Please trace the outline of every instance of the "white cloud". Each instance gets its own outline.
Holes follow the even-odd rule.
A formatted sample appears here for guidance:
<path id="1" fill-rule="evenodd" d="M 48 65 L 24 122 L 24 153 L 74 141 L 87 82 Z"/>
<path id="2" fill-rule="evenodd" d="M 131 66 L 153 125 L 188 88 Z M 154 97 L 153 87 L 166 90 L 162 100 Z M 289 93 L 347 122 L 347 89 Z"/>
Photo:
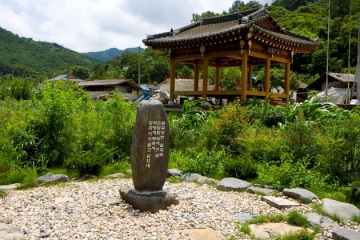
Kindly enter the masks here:
<path id="1" fill-rule="evenodd" d="M 201 13 L 207 11 L 211 11 L 220 13 L 229 9 L 234 0 L 129 0 L 17 0 L 0 0 L 0 26 L 22 37 L 32 38 L 37 41 L 55 42 L 68 48 L 80 52 L 99 51 L 114 47 L 121 49 L 132 47 L 143 46 L 142 39 L 146 38 L 146 34 L 153 34 L 168 31 L 172 28 L 179 28 L 190 23 L 193 13 Z M 263 4 L 272 2 L 272 0 L 259 0 Z"/>

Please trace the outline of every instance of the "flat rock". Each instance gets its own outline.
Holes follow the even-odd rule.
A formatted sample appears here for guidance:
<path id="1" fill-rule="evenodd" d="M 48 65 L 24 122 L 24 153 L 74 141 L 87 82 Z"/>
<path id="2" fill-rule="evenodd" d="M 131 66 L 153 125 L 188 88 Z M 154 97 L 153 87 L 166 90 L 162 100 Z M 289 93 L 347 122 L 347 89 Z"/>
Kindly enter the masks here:
<path id="1" fill-rule="evenodd" d="M 17 189 L 17 188 L 21 186 L 21 184 L 19 183 L 13 183 L 15 184 L 5 185 L 0 185 L 0 191 L 9 190 Z"/>
<path id="2" fill-rule="evenodd" d="M 125 172 L 126 174 L 131 175 L 132 175 L 132 170 L 131 169 L 127 169 Z"/>
<path id="3" fill-rule="evenodd" d="M 322 199 L 322 209 L 324 213 L 325 214 L 329 216 L 337 216 L 343 219 L 350 220 L 354 217 L 359 216 L 360 216 L 360 210 L 355 206 L 351 204 L 347 203 L 340 202 L 332 199 L 331 199 L 326 198 Z"/>
<path id="4" fill-rule="evenodd" d="M 304 214 L 304 215 L 307 219 L 309 223 L 312 227 L 328 228 L 333 227 L 331 228 L 338 227 L 339 227 L 339 224 L 331 219 L 325 216 L 320 215 L 316 213 L 306 213 L 308 214 Z"/>
<path id="5" fill-rule="evenodd" d="M 54 183 L 65 182 L 69 182 L 69 177 L 67 175 L 61 174 L 57 174 L 47 173 L 46 175 L 38 177 L 37 180 L 38 183 L 41 184 Z"/>
<path id="6" fill-rule="evenodd" d="M 185 174 L 180 178 L 184 181 L 197 181 L 201 176 L 200 174 L 194 173 L 187 173 Z"/>
<path id="7" fill-rule="evenodd" d="M 140 192 L 134 189 L 127 187 L 123 187 L 125 188 L 120 189 L 120 197 L 135 208 L 141 211 L 148 211 L 152 213 L 156 213 L 160 210 L 166 210 L 170 206 L 174 204 L 178 204 L 178 199 L 172 194 L 162 190 L 160 191 L 154 191 Z"/>
<path id="8" fill-rule="evenodd" d="M 293 207 L 301 205 L 299 203 L 286 199 L 280 197 L 268 196 L 262 196 L 262 198 L 261 199 L 266 202 L 270 205 L 276 208 L 281 209 Z"/>
<path id="9" fill-rule="evenodd" d="M 8 218 L 0 218 L 0 223 L 10 224 L 12 221 L 12 219 Z"/>
<path id="10" fill-rule="evenodd" d="M 252 186 L 247 189 L 247 191 L 251 193 L 255 193 L 253 194 L 259 193 L 263 195 L 272 195 L 277 193 L 278 192 L 274 189 L 262 187 Z"/>
<path id="11" fill-rule="evenodd" d="M 183 233 L 187 236 L 187 240 L 189 238 L 192 240 L 225 240 L 225 238 L 221 233 L 210 228 L 207 228 L 203 229 L 189 229 L 183 230 Z"/>
<path id="12" fill-rule="evenodd" d="M 311 203 L 313 199 L 318 199 L 318 196 L 312 192 L 308 190 L 300 188 L 290 188 L 292 189 L 285 188 L 282 193 L 282 194 L 286 196 L 291 197 L 298 200 L 303 203 Z"/>
<path id="13" fill-rule="evenodd" d="M 173 169 L 168 169 L 167 177 L 181 177 L 183 174 L 184 173 L 180 170 L 175 168 L 171 168 Z"/>
<path id="14" fill-rule="evenodd" d="M 126 175 L 123 173 L 113 173 L 115 174 L 111 174 L 107 176 L 107 178 L 114 179 L 120 178 L 124 178 Z"/>
<path id="15" fill-rule="evenodd" d="M 251 232 L 251 234 L 253 234 L 255 238 L 262 239 L 272 239 L 276 236 L 283 236 L 291 233 L 295 233 L 301 231 L 302 229 L 301 227 L 293 226 L 288 224 L 282 223 L 268 223 L 259 225 L 251 224 L 249 225 Z"/>
<path id="16" fill-rule="evenodd" d="M 240 179 L 234 178 L 224 178 L 218 183 L 216 189 L 223 191 L 243 191 L 247 189 L 247 188 L 251 186 L 251 183 L 248 182 Z"/>
<path id="17" fill-rule="evenodd" d="M 215 179 L 209 178 L 204 176 L 200 176 L 202 177 L 199 177 L 197 181 L 199 184 L 203 184 L 212 185 L 217 184 L 219 181 Z"/>
<path id="18" fill-rule="evenodd" d="M 235 217 L 242 222 L 244 222 L 254 219 L 256 216 L 246 213 L 239 213 L 235 214 Z"/>
<path id="19" fill-rule="evenodd" d="M 8 224 L 2 223 L 0 223 L 0 240 L 21 240 L 25 239 L 23 233 L 20 232 L 20 230 L 13 226 Z"/>
<path id="20" fill-rule="evenodd" d="M 333 232 L 332 233 L 332 238 L 335 240 L 359 240 L 360 238 L 360 232 L 359 232 L 352 230 L 339 227 L 340 228 L 335 228 Z"/>

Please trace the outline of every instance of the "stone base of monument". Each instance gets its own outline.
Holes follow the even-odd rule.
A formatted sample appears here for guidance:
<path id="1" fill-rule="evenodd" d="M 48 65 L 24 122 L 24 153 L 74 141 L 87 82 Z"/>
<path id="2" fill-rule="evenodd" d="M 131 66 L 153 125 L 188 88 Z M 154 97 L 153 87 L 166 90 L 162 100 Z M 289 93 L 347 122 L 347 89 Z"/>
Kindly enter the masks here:
<path id="1" fill-rule="evenodd" d="M 166 210 L 170 206 L 174 204 L 178 204 L 179 200 L 176 196 L 163 190 L 150 192 L 141 192 L 134 189 L 127 187 L 125 187 L 119 190 L 121 198 L 131 205 L 135 208 L 141 211 L 148 211 L 152 213 L 156 213 L 160 210 Z"/>

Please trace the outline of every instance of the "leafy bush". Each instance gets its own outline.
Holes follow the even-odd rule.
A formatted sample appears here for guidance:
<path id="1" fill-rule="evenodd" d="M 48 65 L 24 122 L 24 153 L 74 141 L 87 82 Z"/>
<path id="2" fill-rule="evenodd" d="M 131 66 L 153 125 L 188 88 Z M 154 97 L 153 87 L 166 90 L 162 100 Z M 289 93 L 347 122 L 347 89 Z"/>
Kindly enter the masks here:
<path id="1" fill-rule="evenodd" d="M 285 158 L 280 165 L 272 164 L 263 164 L 259 166 L 259 180 L 264 184 L 270 185 L 279 190 L 283 190 L 285 188 L 292 188 L 296 187 L 305 188 L 315 192 L 317 191 L 321 191 L 326 188 L 327 184 L 327 180 L 328 176 L 321 173 L 315 169 L 308 169 L 308 161 L 305 159 L 297 161 L 292 161 Z"/>
<path id="2" fill-rule="evenodd" d="M 246 180 L 256 178 L 258 174 L 257 173 L 257 163 L 253 160 L 251 156 L 247 155 L 239 157 L 241 156 L 231 158 L 233 157 L 228 157 L 224 162 L 223 160 L 224 173 L 229 177 L 233 177 Z"/>
<path id="3" fill-rule="evenodd" d="M 179 167 L 185 172 L 196 173 L 206 176 L 210 174 L 216 174 L 216 172 L 220 170 L 219 169 L 221 165 L 222 158 L 224 157 L 224 153 L 223 151 L 217 152 L 218 151 L 204 152 L 197 152 L 193 149 L 192 152 L 187 153 L 185 159 L 183 159 L 183 162 L 178 162 Z"/>

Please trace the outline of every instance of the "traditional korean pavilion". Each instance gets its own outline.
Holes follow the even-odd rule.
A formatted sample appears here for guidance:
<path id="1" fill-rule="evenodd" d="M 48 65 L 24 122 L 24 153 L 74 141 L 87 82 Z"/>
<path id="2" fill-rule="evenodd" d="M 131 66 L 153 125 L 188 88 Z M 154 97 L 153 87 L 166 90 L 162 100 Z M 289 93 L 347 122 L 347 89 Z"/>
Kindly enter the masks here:
<path id="1" fill-rule="evenodd" d="M 206 98 L 211 97 L 216 97 L 232 99 L 239 96 L 243 101 L 253 97 L 266 97 L 270 92 L 270 70 L 272 64 L 285 64 L 285 77 L 284 93 L 271 95 L 272 103 L 285 103 L 289 101 L 290 87 L 290 65 L 295 54 L 307 53 L 318 48 L 319 44 L 314 40 L 288 31 L 281 27 L 272 17 L 265 7 L 218 17 L 204 19 L 176 30 L 172 29 L 168 32 L 148 36 L 143 41 L 145 45 L 155 50 L 168 51 L 170 55 L 170 100 L 174 100 L 174 95 L 189 96 Z M 177 62 L 193 64 L 195 73 L 193 91 L 176 91 L 175 86 L 175 66 Z M 220 69 L 226 67 L 236 67 L 241 67 L 242 76 L 239 80 L 237 90 L 220 90 Z M 256 65 L 265 65 L 264 91 L 257 91 L 252 89 L 252 68 Z M 215 86 L 214 90 L 208 90 L 208 67 L 215 67 L 216 73 Z M 203 66 L 202 83 L 202 90 L 199 90 L 199 67 Z"/>

